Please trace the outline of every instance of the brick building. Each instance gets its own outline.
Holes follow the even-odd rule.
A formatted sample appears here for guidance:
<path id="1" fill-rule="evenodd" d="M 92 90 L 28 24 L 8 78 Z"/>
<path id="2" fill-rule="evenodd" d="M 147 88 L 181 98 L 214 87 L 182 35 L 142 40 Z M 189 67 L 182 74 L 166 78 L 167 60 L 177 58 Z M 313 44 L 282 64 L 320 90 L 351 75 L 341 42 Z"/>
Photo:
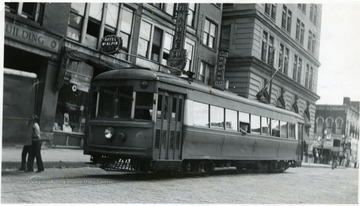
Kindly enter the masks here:
<path id="1" fill-rule="evenodd" d="M 316 105 L 316 109 L 314 129 L 315 129 L 313 148 L 315 148 L 321 151 L 322 150 L 325 158 L 324 163 L 327 163 L 329 160 L 328 156 L 331 151 L 340 151 L 344 153 L 347 159 L 353 162 L 357 159 L 358 148 L 358 144 L 360 132 L 360 102 L 356 101 L 351 101 L 349 97 L 344 97 L 343 101 L 343 105 Z"/>
<path id="2" fill-rule="evenodd" d="M 39 80 L 39 84 L 36 101 L 36 112 L 40 117 L 40 125 L 47 136 L 51 138 L 54 145 L 80 146 L 84 135 L 85 115 L 88 109 L 89 89 L 92 78 L 102 72 L 123 67 L 142 66 L 157 70 L 164 70 L 168 69 L 167 63 L 175 32 L 177 4 L 157 3 L 150 4 L 126 3 L 26 3 L 6 2 L 5 7 L 5 30 L 4 67 L 24 71 L 35 73 Z M 222 4 L 196 4 L 190 3 L 187 18 L 186 34 L 184 46 L 187 52 L 185 69 L 194 72 L 196 80 L 212 84 L 216 61 L 218 53 L 222 10 Z M 122 38 L 122 46 L 119 52 L 112 54 L 102 52 L 101 41 L 104 36 L 114 35 Z"/>

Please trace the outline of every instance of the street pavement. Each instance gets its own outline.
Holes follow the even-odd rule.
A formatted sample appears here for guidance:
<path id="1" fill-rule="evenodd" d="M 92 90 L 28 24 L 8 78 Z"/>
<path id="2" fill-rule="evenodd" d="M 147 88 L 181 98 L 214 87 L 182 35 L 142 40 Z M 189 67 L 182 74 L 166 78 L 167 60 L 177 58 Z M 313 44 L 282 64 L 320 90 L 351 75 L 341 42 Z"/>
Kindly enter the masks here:
<path id="1" fill-rule="evenodd" d="M 54 147 L 49 147 L 43 146 L 41 150 L 42 159 L 44 163 L 45 168 L 73 168 L 84 167 L 89 166 L 85 163 L 90 162 L 90 155 L 83 155 L 83 150 L 79 148 Z M 2 163 L 2 170 L 9 170 L 18 169 L 20 166 L 21 160 L 22 146 L 2 146 L 2 158 L 1 156 Z M 330 168 L 332 165 L 321 164 L 307 163 L 303 162 L 301 167 L 324 168 Z M 345 168 L 340 166 L 337 168 Z M 33 166 L 36 167 L 36 162 Z"/>

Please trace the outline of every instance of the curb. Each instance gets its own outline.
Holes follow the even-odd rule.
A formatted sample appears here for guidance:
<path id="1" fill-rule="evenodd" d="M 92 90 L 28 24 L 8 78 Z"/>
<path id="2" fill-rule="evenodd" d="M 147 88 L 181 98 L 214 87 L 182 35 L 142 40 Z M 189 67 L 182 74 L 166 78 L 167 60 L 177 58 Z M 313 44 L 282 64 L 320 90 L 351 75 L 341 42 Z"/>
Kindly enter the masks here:
<path id="1" fill-rule="evenodd" d="M 69 162 L 55 161 L 52 161 L 48 162 L 44 162 L 44 168 L 60 168 L 58 169 L 65 168 L 74 168 L 89 167 L 89 165 L 84 162 Z M 2 170 L 14 169 L 16 170 L 20 167 L 21 163 L 19 162 L 2 162 Z M 36 163 L 34 163 L 34 170 L 36 167 Z"/>

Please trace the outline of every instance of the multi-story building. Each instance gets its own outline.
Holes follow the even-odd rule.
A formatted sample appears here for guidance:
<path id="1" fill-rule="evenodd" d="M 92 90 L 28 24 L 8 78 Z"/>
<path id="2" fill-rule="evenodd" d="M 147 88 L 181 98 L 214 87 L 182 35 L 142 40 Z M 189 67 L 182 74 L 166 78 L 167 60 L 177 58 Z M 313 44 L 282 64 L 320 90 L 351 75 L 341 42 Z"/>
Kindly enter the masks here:
<path id="1" fill-rule="evenodd" d="M 4 67 L 19 70 L 32 72 L 38 75 L 39 81 L 36 103 L 36 112 L 40 117 L 40 125 L 47 136 L 52 139 L 54 145 L 80 145 L 84 134 L 85 115 L 88 109 L 89 89 L 92 78 L 103 71 L 133 66 L 141 66 L 160 71 L 168 69 L 167 63 L 175 34 L 177 4 L 167 3 L 153 3 L 149 4 L 125 3 L 12 3 L 5 3 L 5 32 Z M 187 52 L 185 70 L 195 72 L 195 79 L 211 85 L 218 53 L 222 10 L 221 4 L 198 4 L 190 3 L 188 9 L 187 22 L 184 46 Z M 102 45 L 102 38 L 111 35 L 121 38 L 122 43 L 119 51 L 112 54 L 104 52 Z"/>
<path id="2" fill-rule="evenodd" d="M 324 158 L 325 158 L 323 162 L 326 163 L 330 160 L 329 155 L 331 151 L 339 151 L 343 153 L 346 159 L 354 163 L 357 158 L 358 148 L 358 144 L 360 132 L 360 102 L 356 101 L 350 101 L 350 98 L 344 97 L 343 101 L 343 105 L 316 105 L 316 109 L 314 129 L 315 129 L 313 148 L 322 151 Z"/>
<path id="3" fill-rule="evenodd" d="M 317 88 L 318 69 L 320 65 L 319 58 L 319 48 L 321 25 L 321 5 L 315 4 L 279 4 L 272 3 L 268 4 L 224 4 L 221 31 L 221 49 L 228 50 L 228 55 L 225 72 L 225 79 L 228 80 L 229 90 L 250 99 L 257 99 L 262 102 L 297 113 L 304 117 L 304 124 L 299 126 L 299 131 L 304 131 L 305 149 L 307 144 L 312 144 L 310 137 L 314 137 L 315 103 L 320 97 L 316 94 Z"/>

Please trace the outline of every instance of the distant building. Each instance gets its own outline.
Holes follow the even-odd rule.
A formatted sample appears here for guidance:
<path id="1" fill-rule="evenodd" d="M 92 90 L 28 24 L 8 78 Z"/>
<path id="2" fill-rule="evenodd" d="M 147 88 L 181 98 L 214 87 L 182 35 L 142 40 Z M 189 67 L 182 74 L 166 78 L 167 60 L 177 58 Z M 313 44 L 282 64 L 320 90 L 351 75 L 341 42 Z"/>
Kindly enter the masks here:
<path id="1" fill-rule="evenodd" d="M 357 158 L 359 137 L 360 133 L 360 102 L 356 101 L 350 101 L 350 97 L 344 97 L 343 101 L 343 105 L 316 105 L 316 113 L 315 118 L 316 120 L 314 125 L 315 131 L 313 147 L 323 151 L 325 158 L 332 151 L 340 151 L 344 153 L 347 159 L 351 160 L 353 162 Z M 325 161 L 329 160 L 327 157 Z"/>
<path id="2" fill-rule="evenodd" d="M 221 42 L 220 49 L 229 51 L 225 71 L 225 77 L 229 84 L 229 90 L 250 99 L 257 99 L 262 102 L 297 113 L 304 117 L 304 124 L 299 124 L 300 135 L 304 136 L 304 149 L 308 144 L 312 144 L 311 140 L 314 135 L 315 109 L 315 104 L 319 97 L 316 93 L 317 89 L 318 69 L 320 65 L 319 58 L 322 7 L 318 4 L 279 4 L 272 3 L 268 4 L 224 4 L 221 31 Z M 268 81 L 279 67 L 279 70 L 269 84 Z"/>
<path id="3" fill-rule="evenodd" d="M 156 70 L 168 70 L 167 62 L 174 37 L 176 26 L 176 13 L 178 4 L 168 3 L 153 3 L 149 4 L 129 3 L 27 3 L 5 2 L 5 30 L 4 67 L 24 71 L 36 73 L 39 79 L 38 94 L 36 101 L 36 112 L 40 117 L 40 124 L 45 134 L 52 139 L 54 145 L 80 146 L 84 134 L 85 114 L 89 112 L 88 103 L 90 97 L 89 90 L 92 78 L 105 71 L 124 67 L 141 66 Z M 194 72 L 197 80 L 208 84 L 212 84 L 219 44 L 222 10 L 222 4 L 198 4 L 190 3 L 187 14 L 186 34 L 184 46 L 187 52 L 185 70 Z M 122 38 L 121 50 L 112 54 L 104 52 L 102 45 L 102 38 L 111 35 Z M 118 38 L 110 39 L 110 42 Z"/>

